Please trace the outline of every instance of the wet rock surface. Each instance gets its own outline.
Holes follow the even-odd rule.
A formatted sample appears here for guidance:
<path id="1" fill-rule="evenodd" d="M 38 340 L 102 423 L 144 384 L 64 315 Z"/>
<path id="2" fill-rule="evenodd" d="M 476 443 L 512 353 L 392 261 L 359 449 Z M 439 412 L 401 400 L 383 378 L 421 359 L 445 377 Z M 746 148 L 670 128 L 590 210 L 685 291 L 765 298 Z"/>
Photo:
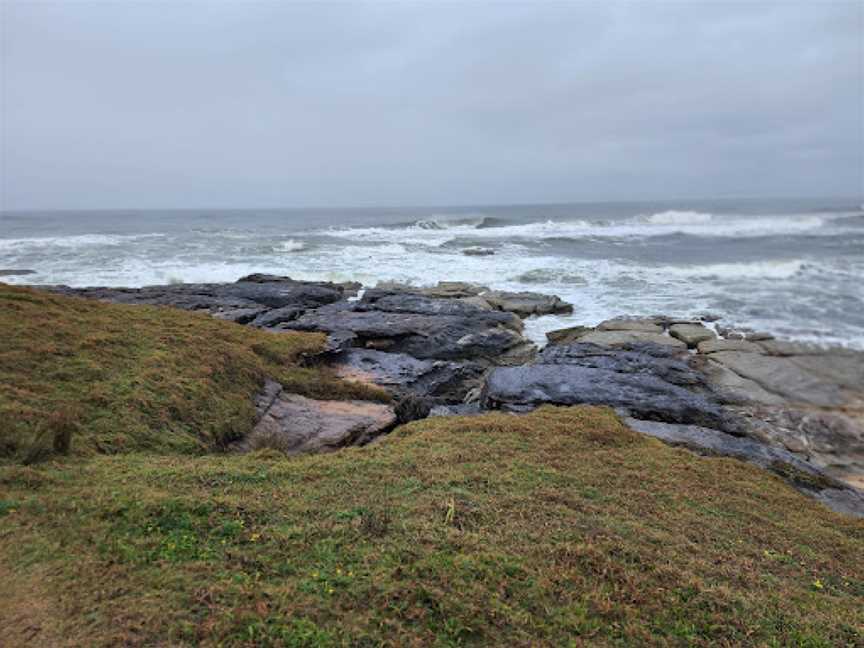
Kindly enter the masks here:
<path id="1" fill-rule="evenodd" d="M 380 385 L 394 396 L 394 407 L 371 403 L 336 404 L 282 393 L 278 385 L 262 391 L 258 427 L 244 444 L 272 443 L 290 452 L 318 451 L 367 442 L 397 423 L 430 416 L 473 414 L 492 409 L 523 413 L 545 403 L 609 405 L 630 418 L 633 427 L 673 443 L 750 461 L 779 473 L 819 475 L 801 488 L 838 510 L 859 511 L 861 492 L 839 484 L 864 485 L 864 353 L 777 340 L 769 334 L 711 324 L 662 316 L 609 319 L 595 327 L 577 326 L 547 333 L 548 346 L 541 351 L 523 335 L 523 317 L 571 311 L 572 307 L 551 294 L 502 292 L 466 282 L 443 282 L 425 289 L 391 282 L 363 291 L 358 283 L 300 282 L 287 277 L 254 273 L 233 284 L 183 284 L 135 289 L 47 287 L 55 292 L 127 304 L 151 304 L 203 311 L 222 319 L 275 331 L 318 331 L 328 334 L 328 348 L 315 360 L 331 366 L 343 378 Z"/>
<path id="2" fill-rule="evenodd" d="M 639 343 L 618 351 L 587 343 L 546 348 L 532 364 L 516 367 L 503 367 L 492 369 L 483 388 L 482 403 L 485 408 L 521 412 L 546 403 L 562 405 L 589 404 L 611 406 L 643 419 L 701 425 L 738 433 L 740 426 L 734 414 L 725 411 L 702 375 L 693 370 L 668 347 L 649 343 Z"/>

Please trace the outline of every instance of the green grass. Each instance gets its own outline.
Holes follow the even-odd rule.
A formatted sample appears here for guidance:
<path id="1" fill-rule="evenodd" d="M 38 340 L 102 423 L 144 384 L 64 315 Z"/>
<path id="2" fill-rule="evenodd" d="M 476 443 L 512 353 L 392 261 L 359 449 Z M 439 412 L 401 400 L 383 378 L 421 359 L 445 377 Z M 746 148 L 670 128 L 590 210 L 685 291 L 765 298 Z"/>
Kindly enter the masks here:
<path id="1" fill-rule="evenodd" d="M 170 439 L 153 451 L 141 443 L 132 453 L 75 453 L 75 438 L 88 439 L 86 427 L 76 430 L 72 457 L 55 456 L 35 465 L 5 464 L 0 473 L 0 645 L 75 646 L 735 646 L 861 646 L 864 639 L 864 522 L 833 514 L 766 471 L 729 459 L 705 459 L 628 430 L 607 408 L 544 408 L 525 416 L 491 414 L 468 418 L 431 419 L 404 426 L 379 443 L 334 454 L 288 458 L 271 450 L 246 455 L 172 453 Z M 203 363 L 222 353 L 222 335 L 241 348 L 247 330 L 216 322 Z M 139 316 L 135 310 L 93 305 L 106 318 Z M 165 312 L 141 310 L 162 331 Z M 195 434 L 194 419 L 184 419 L 181 436 Z M 249 396 L 245 381 L 221 384 Z M 154 385 L 152 399 L 168 398 Z"/>
<path id="2" fill-rule="evenodd" d="M 222 447 L 248 433 L 254 417 L 253 398 L 267 374 L 298 394 L 333 398 L 383 398 L 382 393 L 338 380 L 323 370 L 296 366 L 299 355 L 319 350 L 325 341 L 322 334 L 272 333 L 215 320 L 206 315 L 156 307 L 109 305 L 0 284 L 0 460 L 33 462 L 56 450 L 65 453 L 64 440 L 71 440 L 71 453 L 84 454 L 138 451 L 185 453 L 200 453 Z"/>

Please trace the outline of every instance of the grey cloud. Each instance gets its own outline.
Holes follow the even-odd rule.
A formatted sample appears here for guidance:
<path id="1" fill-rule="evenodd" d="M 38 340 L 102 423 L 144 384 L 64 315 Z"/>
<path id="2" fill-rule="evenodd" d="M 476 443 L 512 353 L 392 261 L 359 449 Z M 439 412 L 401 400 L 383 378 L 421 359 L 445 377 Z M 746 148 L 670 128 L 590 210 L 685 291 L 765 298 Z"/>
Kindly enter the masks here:
<path id="1" fill-rule="evenodd" d="M 745 195 L 861 195 L 864 191 L 864 5 L 857 2 L 423 4 L 157 3 L 2 3 L 2 133 L 2 208 L 53 208 L 491 203 Z"/>

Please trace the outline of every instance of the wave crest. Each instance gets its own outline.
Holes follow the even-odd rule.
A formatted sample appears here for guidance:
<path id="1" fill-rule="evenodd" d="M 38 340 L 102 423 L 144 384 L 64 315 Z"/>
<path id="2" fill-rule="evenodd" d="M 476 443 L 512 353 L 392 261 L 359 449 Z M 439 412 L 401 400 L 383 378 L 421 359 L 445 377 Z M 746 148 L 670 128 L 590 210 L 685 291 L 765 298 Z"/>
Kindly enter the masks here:
<path id="1" fill-rule="evenodd" d="M 666 210 L 668 211 L 659 212 L 652 214 L 644 218 L 644 222 L 656 225 L 699 225 L 711 223 L 713 219 L 713 215 L 709 213 L 687 210 Z"/>

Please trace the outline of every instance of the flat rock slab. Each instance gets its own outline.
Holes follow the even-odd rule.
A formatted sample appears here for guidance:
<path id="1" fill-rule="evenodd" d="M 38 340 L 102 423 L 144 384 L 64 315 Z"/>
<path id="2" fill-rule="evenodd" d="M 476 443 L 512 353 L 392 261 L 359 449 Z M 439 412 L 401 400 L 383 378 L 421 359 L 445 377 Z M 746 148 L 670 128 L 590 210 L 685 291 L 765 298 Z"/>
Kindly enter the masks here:
<path id="1" fill-rule="evenodd" d="M 485 368 L 477 363 L 418 359 L 406 354 L 392 353 L 369 349 L 350 349 L 337 356 L 332 366 L 340 378 L 378 385 L 400 396 L 410 393 L 434 398 L 439 403 L 461 403 L 469 390 L 479 385 Z"/>
<path id="2" fill-rule="evenodd" d="M 663 328 L 653 319 L 639 319 L 617 318 L 615 319 L 607 320 L 600 323 L 596 328 L 601 331 L 638 331 L 652 333 L 663 333 Z"/>
<path id="3" fill-rule="evenodd" d="M 711 354 L 711 360 L 756 383 L 763 389 L 789 401 L 825 407 L 839 407 L 848 403 L 848 398 L 835 380 L 817 373 L 813 369 L 799 364 L 795 358 L 763 355 L 738 351 L 722 351 Z M 819 364 L 826 371 L 833 370 L 823 362 Z M 854 375 L 856 368 L 848 367 Z"/>
<path id="4" fill-rule="evenodd" d="M 788 451 L 764 445 L 750 439 L 737 437 L 712 429 L 691 425 L 676 425 L 630 418 L 626 418 L 625 423 L 634 430 L 657 438 L 671 445 L 682 446 L 697 452 L 736 458 L 778 473 L 799 491 L 820 501 L 831 509 L 843 514 L 864 518 L 864 493 L 834 480 L 815 466 L 803 461 Z"/>
<path id="5" fill-rule="evenodd" d="M 294 394 L 285 394 L 279 390 L 275 395 L 268 394 L 269 402 L 252 432 L 235 449 L 246 451 L 264 448 L 273 448 L 291 454 L 311 453 L 332 451 L 349 445 L 362 445 L 393 428 L 397 420 L 393 408 L 386 405 L 362 401 L 341 401 L 315 400 Z"/>
<path id="6" fill-rule="evenodd" d="M 573 305 L 563 301 L 558 296 L 531 292 L 516 292 L 490 291 L 482 294 L 483 298 L 494 308 L 499 310 L 513 313 L 521 317 L 527 317 L 533 315 L 560 314 L 573 313 Z"/>
<path id="7" fill-rule="evenodd" d="M 638 418 L 671 422 L 696 424 L 731 431 L 736 431 L 736 422 L 709 396 L 697 393 L 647 373 L 623 373 L 609 369 L 563 364 L 536 364 L 522 367 L 501 367 L 493 369 L 487 379 L 480 399 L 485 409 L 499 409 L 518 412 L 528 411 L 542 404 L 574 405 L 581 404 L 607 405 L 614 408 L 622 408 Z"/>
<path id="8" fill-rule="evenodd" d="M 715 353 L 721 351 L 737 351 L 749 353 L 763 353 L 763 349 L 760 345 L 740 339 L 723 339 L 715 338 L 702 341 L 697 344 L 698 353 L 707 354 Z"/>
<path id="9" fill-rule="evenodd" d="M 137 288 L 70 288 L 63 285 L 45 288 L 61 294 L 95 299 L 115 303 L 158 305 L 170 306 L 187 310 L 205 310 L 214 313 L 251 309 L 276 309 L 287 307 L 301 309 L 311 309 L 343 299 L 345 289 L 335 284 L 293 281 L 287 280 L 270 282 L 248 281 L 220 284 L 183 284 Z"/>
<path id="10" fill-rule="evenodd" d="M 675 348 L 686 349 L 686 343 L 661 333 L 628 330 L 626 331 L 597 331 L 595 330 L 579 337 L 580 342 L 596 344 L 601 346 L 616 347 L 620 347 L 635 343 L 646 342 Z"/>
<path id="11" fill-rule="evenodd" d="M 672 325 L 668 330 L 671 336 L 680 340 L 685 343 L 688 347 L 693 348 L 701 342 L 716 338 L 716 334 L 708 328 L 698 324 L 680 323 Z"/>

